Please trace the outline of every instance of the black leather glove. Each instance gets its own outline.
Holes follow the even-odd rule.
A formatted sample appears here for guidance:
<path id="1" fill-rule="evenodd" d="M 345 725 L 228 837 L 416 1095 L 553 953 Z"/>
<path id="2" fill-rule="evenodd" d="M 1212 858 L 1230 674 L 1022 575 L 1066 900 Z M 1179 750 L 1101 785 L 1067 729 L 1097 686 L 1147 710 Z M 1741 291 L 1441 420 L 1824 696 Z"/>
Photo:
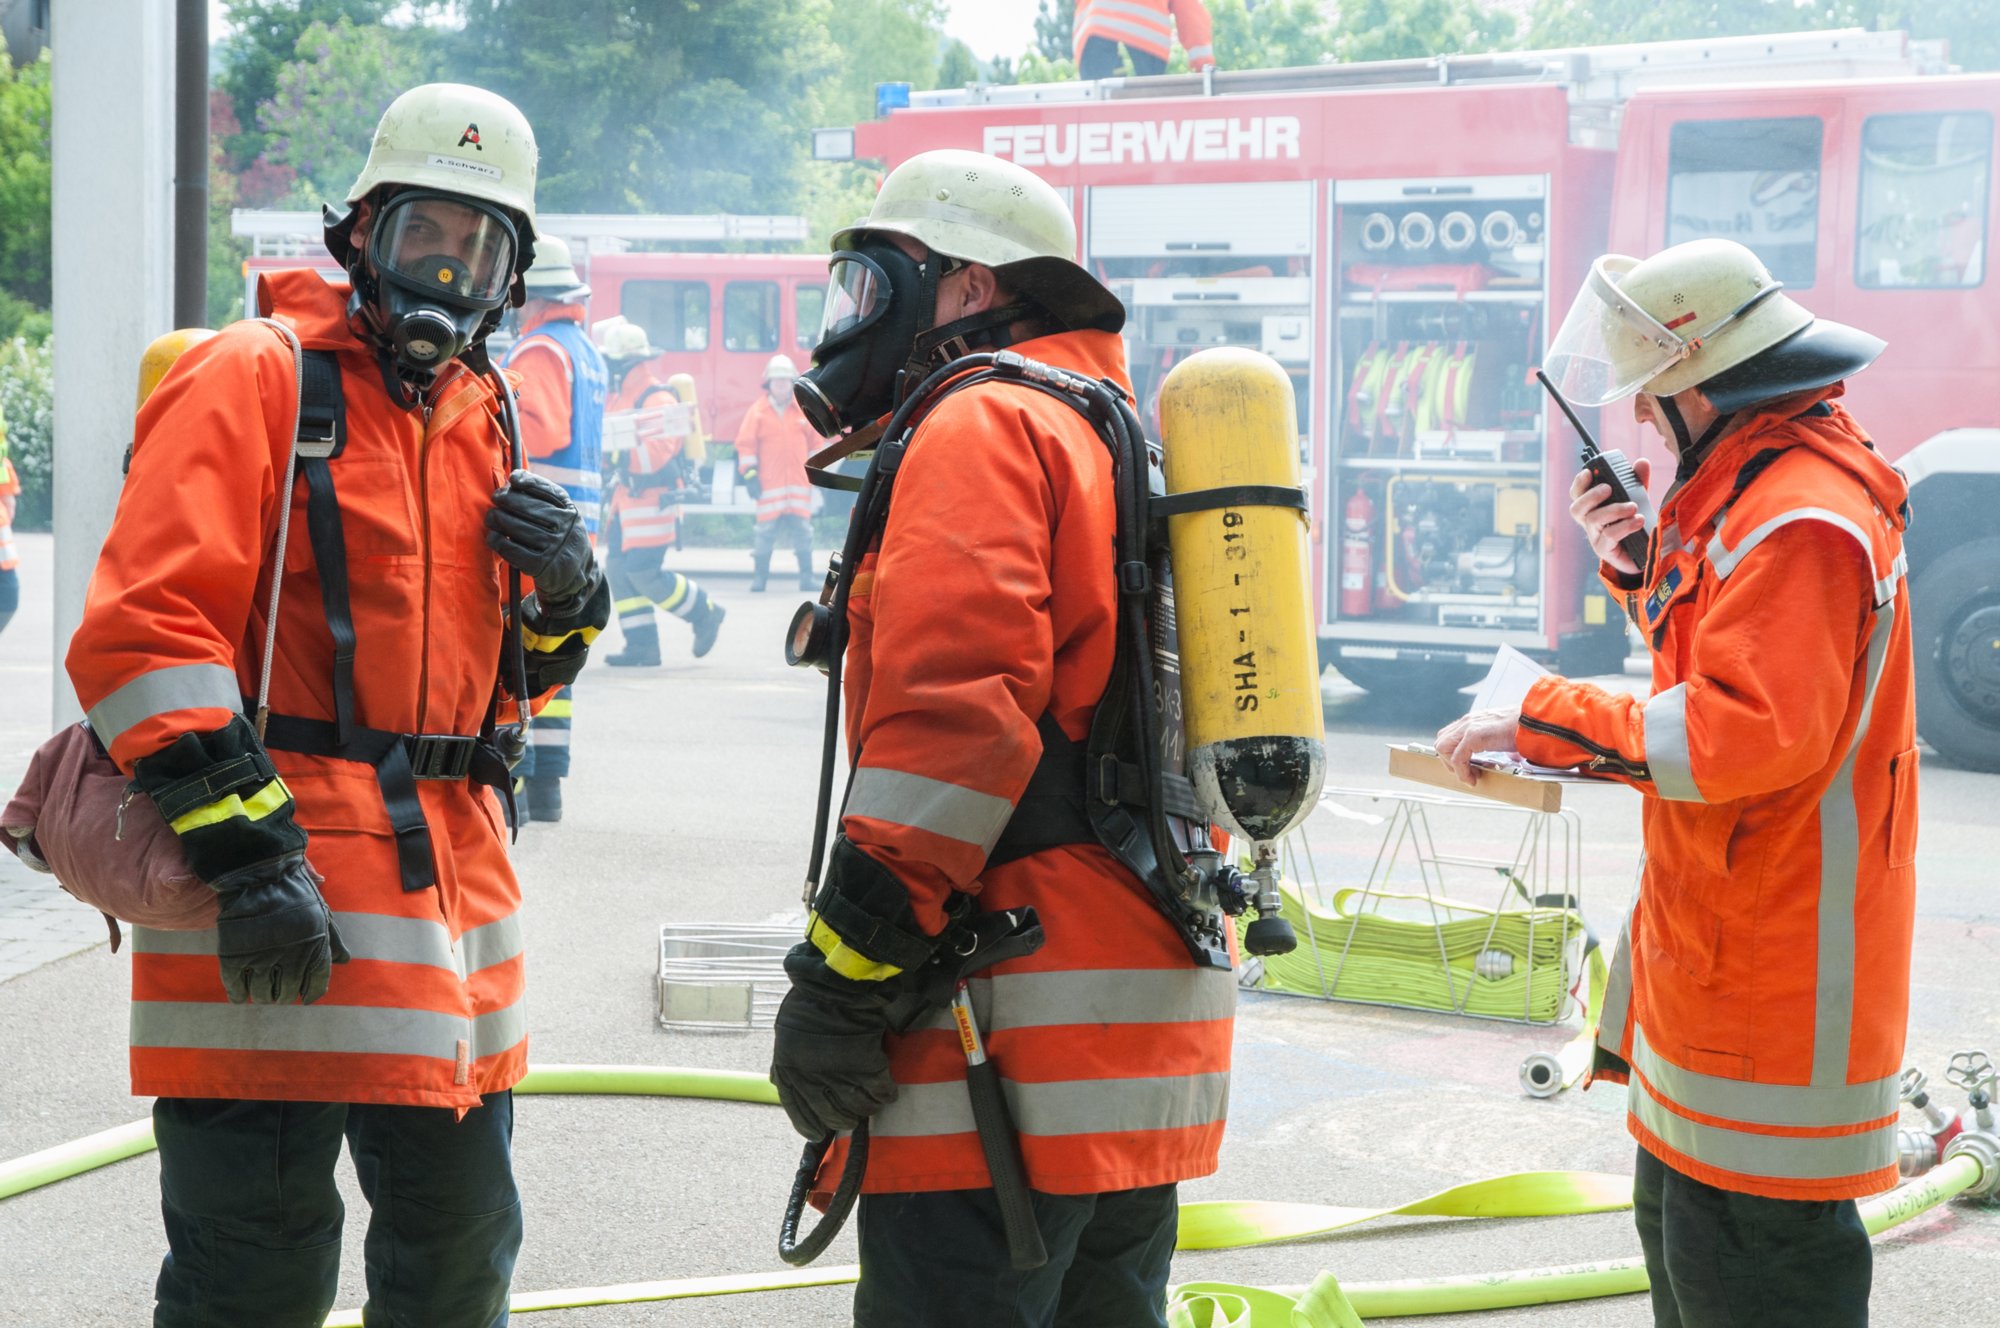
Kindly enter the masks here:
<path id="1" fill-rule="evenodd" d="M 210 883 L 219 896 L 218 953 L 222 981 L 230 1002 L 265 1004 L 315 1003 L 328 990 L 331 963 L 347 963 L 350 957 L 340 939 L 327 906 L 317 888 L 318 876 L 300 855 L 238 871 Z"/>
<path id="2" fill-rule="evenodd" d="M 804 941 L 787 954 L 785 968 L 794 985 L 777 1012 L 771 1078 L 794 1128 L 810 1142 L 850 1129 L 894 1100 L 897 1094 L 884 1043 L 888 994 L 882 984 L 848 980 L 830 971 L 820 950 Z"/>
<path id="3" fill-rule="evenodd" d="M 892 1028 L 891 1009 L 932 955 L 937 943 L 918 928 L 906 889 L 890 871 L 843 838 L 836 841 L 808 928 L 808 939 L 790 951 L 784 965 L 793 985 L 776 1015 L 771 1078 L 795 1129 L 811 1142 L 855 1126 L 897 1097 L 882 1036 Z"/>
<path id="4" fill-rule="evenodd" d="M 759 469 L 754 465 L 749 468 L 740 472 L 738 477 L 742 486 L 752 499 L 761 497 L 762 487 Z"/>
<path id="5" fill-rule="evenodd" d="M 554 612 L 585 597 L 592 588 L 596 572 L 589 537 L 581 515 L 562 486 L 522 469 L 511 472 L 507 486 L 497 491 L 485 519 L 487 544 L 513 567 L 533 578 L 545 606 Z"/>

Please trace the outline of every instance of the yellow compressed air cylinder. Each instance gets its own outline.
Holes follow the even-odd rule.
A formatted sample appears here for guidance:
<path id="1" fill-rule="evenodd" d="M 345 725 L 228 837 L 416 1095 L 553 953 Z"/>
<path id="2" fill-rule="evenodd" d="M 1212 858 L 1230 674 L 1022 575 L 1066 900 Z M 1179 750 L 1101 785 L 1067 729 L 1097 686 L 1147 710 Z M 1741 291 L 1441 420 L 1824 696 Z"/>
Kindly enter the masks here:
<path id="1" fill-rule="evenodd" d="M 689 407 L 692 414 L 690 431 L 683 445 L 683 453 L 693 464 L 702 465 L 707 461 L 706 437 L 702 426 L 695 381 L 692 375 L 687 373 L 676 373 L 668 378 L 668 386 L 679 401 Z"/>
<path id="2" fill-rule="evenodd" d="M 1276 840 L 1315 805 L 1324 773 L 1324 724 L 1310 592 L 1308 517 L 1294 507 L 1246 502 L 1169 516 L 1168 526 L 1177 613 L 1188 776 L 1217 822 L 1260 844 Z M 1219 347 L 1201 351 L 1173 368 L 1162 385 L 1160 400 L 1164 473 L 1168 495 L 1245 485 L 1300 489 L 1295 402 L 1290 378 L 1270 356 L 1242 348 Z"/>
<path id="3" fill-rule="evenodd" d="M 202 328 L 174 329 L 157 337 L 143 351 L 139 374 L 136 407 L 142 407 L 173 365 L 187 350 L 216 334 L 212 329 Z"/>

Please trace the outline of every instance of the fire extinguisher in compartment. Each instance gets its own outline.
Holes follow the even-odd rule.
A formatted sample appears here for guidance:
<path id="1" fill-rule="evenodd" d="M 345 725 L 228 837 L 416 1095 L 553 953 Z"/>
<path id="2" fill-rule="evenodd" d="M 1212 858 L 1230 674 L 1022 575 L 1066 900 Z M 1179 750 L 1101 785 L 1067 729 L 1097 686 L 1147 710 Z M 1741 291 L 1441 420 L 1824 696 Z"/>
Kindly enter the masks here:
<path id="1" fill-rule="evenodd" d="M 1370 613 L 1373 603 L 1373 538 L 1376 510 L 1365 489 L 1357 487 L 1344 506 L 1339 571 L 1339 614 L 1344 617 L 1363 617 Z"/>

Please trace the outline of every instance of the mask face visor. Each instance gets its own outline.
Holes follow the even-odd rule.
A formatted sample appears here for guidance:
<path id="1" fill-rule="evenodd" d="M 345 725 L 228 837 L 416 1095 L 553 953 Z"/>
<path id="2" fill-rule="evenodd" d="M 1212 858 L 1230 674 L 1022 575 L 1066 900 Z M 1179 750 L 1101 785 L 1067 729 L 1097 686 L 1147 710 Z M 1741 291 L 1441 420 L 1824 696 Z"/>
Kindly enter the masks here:
<path id="1" fill-rule="evenodd" d="M 371 239 L 371 253 L 378 272 L 411 289 L 463 307 L 492 308 L 502 303 L 512 279 L 516 239 L 512 223 L 497 211 L 466 200 L 420 192 L 393 198 L 380 216 Z"/>
<path id="2" fill-rule="evenodd" d="M 886 312 L 891 298 L 890 280 L 880 265 L 865 255 L 851 250 L 833 254 L 829 267 L 830 277 L 816 347 L 826 345 L 876 321 Z"/>
<path id="3" fill-rule="evenodd" d="M 1619 283 L 1637 261 L 1615 255 L 1597 259 L 1551 344 L 1545 366 L 1551 380 L 1567 400 L 1576 407 L 1599 407 L 1630 396 L 1651 380 L 1692 353 L 1695 346 L 1653 318 L 1620 290 Z"/>

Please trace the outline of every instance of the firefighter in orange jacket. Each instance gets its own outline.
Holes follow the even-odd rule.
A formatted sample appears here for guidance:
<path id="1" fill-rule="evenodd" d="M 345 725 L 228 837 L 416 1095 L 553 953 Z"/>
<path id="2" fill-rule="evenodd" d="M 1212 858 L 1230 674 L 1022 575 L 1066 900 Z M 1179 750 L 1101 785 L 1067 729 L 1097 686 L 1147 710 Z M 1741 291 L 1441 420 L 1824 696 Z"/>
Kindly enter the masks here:
<path id="1" fill-rule="evenodd" d="M 851 580 L 844 714 L 856 768 L 808 935 L 786 961 L 793 986 L 778 1016 L 772 1075 L 796 1129 L 812 1141 L 872 1119 L 872 1144 L 860 1206 L 861 1274 L 853 1319 L 871 1325 L 1160 1324 L 1181 1182 L 1213 1172 L 1223 1129 L 1234 1005 L 1232 973 L 1196 963 L 1137 878 L 1094 841 L 1039 845 L 1008 830 L 1048 742 L 1081 743 L 1111 676 L 1116 647 L 1115 502 L 1108 449 L 1085 418 L 1023 383 L 982 383 L 945 398 L 920 424 L 902 457 L 886 525 Z M 1067 204 L 1031 171 L 982 154 L 948 149 L 920 154 L 890 173 L 867 219 L 837 235 L 824 327 L 798 396 L 823 434 L 864 427 L 891 407 L 898 371 L 913 385 L 963 347 L 1005 349 L 1129 389 L 1118 301 L 1073 261 L 1075 234 Z M 969 1103 L 965 1055 L 948 1019 L 884 1037 L 897 975 L 925 964 L 947 919 L 970 895 L 983 915 L 1032 905 L 1046 929 L 1046 945 L 972 979 L 971 1000 L 1009 1098 L 1048 1263 L 1037 1272 L 1014 1274 Z M 845 1162 L 836 1147 L 822 1179 Z"/>
<path id="2" fill-rule="evenodd" d="M 790 358 L 780 352 L 767 362 L 762 381 L 764 392 L 748 409 L 735 439 L 739 475 L 758 502 L 752 591 L 763 592 L 767 587 L 770 562 L 780 536 L 790 534 L 798 566 L 798 587 L 805 590 L 816 589 L 812 566 L 811 491 L 805 463 L 815 450 L 816 434 L 791 397 L 798 370 Z"/>
<path id="3" fill-rule="evenodd" d="M 1640 1145 L 1634 1203 L 1659 1325 L 1866 1324 L 1871 1249 L 1853 1201 L 1896 1183 L 1898 1083 L 1905 1032 L 1913 923 L 1917 769 L 1908 593 L 1903 580 L 1907 487 L 1837 401 L 1843 379 L 1874 361 L 1880 340 L 1813 316 L 1786 296 L 1752 252 L 1729 240 L 1680 244 L 1646 261 L 1600 258 L 1549 353 L 1551 376 L 1580 405 L 1602 405 L 1637 391 L 1637 416 L 1659 429 L 1679 463 L 1641 569 L 1616 545 L 1643 526 L 1635 508 L 1579 474 L 1571 508 L 1652 650 L 1654 693 L 1645 701 L 1558 678 L 1538 680 L 1518 711 L 1477 712 L 1440 733 L 1437 750 L 1465 778 L 1474 751 L 1509 748 L 1548 766 L 1588 766 L 1645 792 L 1645 870 L 1600 1018 L 1596 1077 L 1629 1083 L 1629 1127 Z"/>
<path id="4" fill-rule="evenodd" d="M 327 244 L 352 281 L 334 286 L 304 268 L 263 277 L 258 303 L 303 343 L 304 382 L 288 339 L 261 323 L 237 323 L 185 353 L 140 411 L 129 477 L 68 654 L 68 669 L 97 736 L 177 832 L 192 867 L 219 895 L 219 922 L 204 932 L 133 931 L 132 1088 L 154 1104 L 168 1251 L 156 1287 L 160 1328 L 318 1325 L 335 1299 L 344 1211 L 333 1169 L 344 1136 L 372 1211 L 366 1239 L 369 1322 L 473 1328 L 504 1324 L 522 1220 L 510 1164 L 511 1088 L 526 1070 L 520 889 L 509 865 L 500 800 L 509 779 L 490 716 L 517 712 L 510 666 L 496 689 L 511 566 L 535 578 L 521 615 L 527 692 L 539 697 L 573 678 L 610 607 L 578 513 L 558 485 L 510 467 L 510 448 L 483 344 L 532 258 L 536 153 L 530 125 L 509 102 L 476 88 L 440 83 L 409 90 L 388 107 L 345 208 L 327 211 Z M 266 634 L 275 532 L 291 513 L 276 631 Z M 270 714 L 244 715 L 268 669 Z"/>
<path id="5" fill-rule="evenodd" d="M 1202 0 L 1077 0 L 1072 27 L 1073 47 L 1080 79 L 1093 80 L 1119 75 L 1121 46 L 1137 76 L 1164 74 L 1176 31 L 1187 53 L 1189 67 L 1197 72 L 1214 66 L 1210 16 Z"/>
<path id="6" fill-rule="evenodd" d="M 689 453 L 693 437 L 642 431 L 630 449 L 614 458 L 614 473 L 609 493 L 610 527 L 606 569 L 624 648 L 604 661 L 614 667 L 655 667 L 662 663 L 655 607 L 687 622 L 693 630 L 692 654 L 701 658 L 714 646 L 726 610 L 690 577 L 663 566 L 666 552 L 677 545 L 681 495 L 696 469 Z M 647 411 L 680 401 L 644 329 L 619 315 L 596 324 L 593 329 L 611 372 L 613 387 L 608 409 L 613 414 Z"/>

